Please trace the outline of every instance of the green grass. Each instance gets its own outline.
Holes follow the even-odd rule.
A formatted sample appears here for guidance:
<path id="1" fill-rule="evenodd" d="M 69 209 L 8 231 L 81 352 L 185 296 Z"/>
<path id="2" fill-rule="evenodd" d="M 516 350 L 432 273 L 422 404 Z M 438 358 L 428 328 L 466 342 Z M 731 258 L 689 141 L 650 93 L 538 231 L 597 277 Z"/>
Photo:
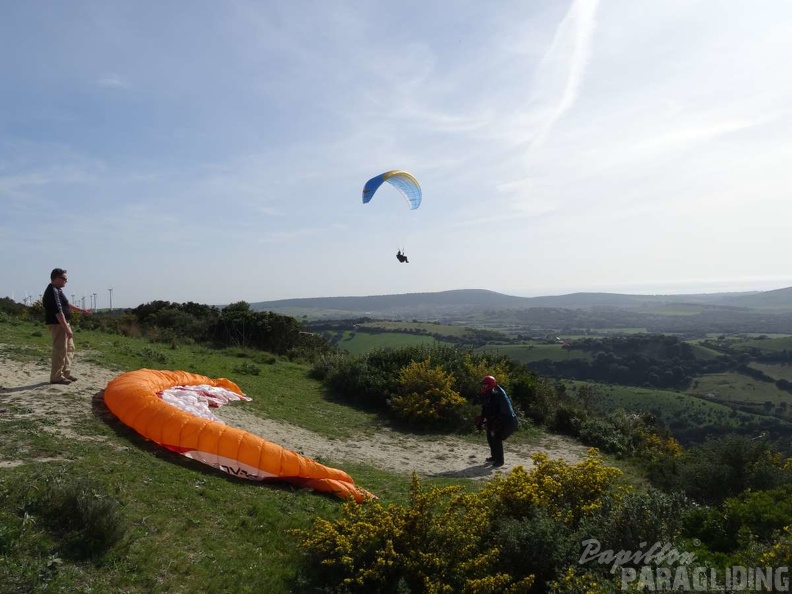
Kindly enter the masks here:
<path id="1" fill-rule="evenodd" d="M 770 402 L 774 406 L 792 401 L 792 395 L 777 388 L 773 383 L 765 382 L 737 373 L 720 373 L 696 377 L 688 393 L 717 402 L 763 407 L 765 402 Z"/>
<path id="2" fill-rule="evenodd" d="M 707 361 L 715 359 L 722 355 L 722 353 L 710 348 L 701 345 L 694 342 L 690 342 L 693 354 L 696 359 L 700 361 Z"/>
<path id="3" fill-rule="evenodd" d="M 361 327 L 377 328 L 385 330 L 397 332 L 414 331 L 418 330 L 433 334 L 455 337 L 463 337 L 472 333 L 469 328 L 462 326 L 438 324 L 418 322 L 384 321 L 373 321 L 360 324 Z"/>
<path id="4" fill-rule="evenodd" d="M 784 336 L 777 337 L 757 338 L 739 339 L 731 345 L 733 349 L 740 350 L 757 349 L 764 352 L 777 353 L 785 350 L 792 351 L 792 336 Z"/>
<path id="5" fill-rule="evenodd" d="M 763 372 L 767 375 L 777 380 L 780 379 L 784 379 L 788 381 L 792 381 L 792 364 L 775 364 L 751 363 L 750 367 L 757 369 Z M 792 400 L 792 396 L 790 396 L 790 400 Z"/>
<path id="6" fill-rule="evenodd" d="M 656 389 L 625 386 L 592 384 L 595 388 L 595 395 L 589 405 L 591 409 L 601 414 L 606 414 L 618 410 L 639 413 L 651 413 L 671 429 L 672 433 L 685 441 L 699 438 L 711 432 L 722 433 L 724 429 L 730 429 L 740 433 L 757 434 L 769 427 L 774 427 L 788 435 L 792 430 L 792 424 L 774 409 L 777 418 L 768 417 L 759 399 L 746 406 L 743 401 L 725 399 L 721 402 L 716 398 L 707 395 L 706 389 L 722 379 L 718 375 L 695 378 L 699 381 L 698 387 L 686 393 Z M 733 394 L 743 394 L 738 390 L 748 384 L 742 381 L 749 378 L 735 374 L 740 377 L 728 378 L 735 382 Z M 569 382 L 574 386 L 583 382 Z M 745 410 L 737 409 L 738 404 Z"/>
<path id="7" fill-rule="evenodd" d="M 0 413 L 0 461 L 23 461 L 18 465 L 0 465 L 0 590 L 12 594 L 34 592 L 125 592 L 129 593 L 210 592 L 282 593 L 300 591 L 298 538 L 292 530 L 310 527 L 316 518 L 339 518 L 342 500 L 276 482 L 264 485 L 228 476 L 149 442 L 121 423 L 106 409 L 99 393 L 92 403 L 71 403 L 58 392 L 51 393 L 68 406 L 82 406 L 68 436 L 53 430 L 60 418 L 33 414 L 37 401 L 5 406 L 16 422 Z M 254 400 L 243 405 L 257 415 L 293 423 L 327 437 L 348 438 L 377 431 L 383 421 L 376 416 L 327 399 L 320 383 L 308 377 L 309 367 L 260 352 L 151 344 L 144 340 L 79 330 L 75 337 L 79 360 L 89 360 L 119 373 L 143 367 L 184 370 L 234 380 Z M 35 514 L 24 512 L 54 481 L 91 480 L 99 486 L 94 496 L 108 495 L 118 506 L 124 537 L 102 557 L 72 560 L 63 550 L 64 536 Z M 9 359 L 48 363 L 50 341 L 37 324 L 1 325 L 0 365 Z M 410 478 L 362 464 L 344 463 L 343 467 L 359 485 L 376 494 L 385 503 L 407 503 Z M 423 485 L 458 484 L 471 491 L 480 488 L 480 482 L 464 479 L 422 478 Z M 515 441 L 531 440 L 540 432 L 526 428 L 511 438 Z M 332 467 L 333 460 L 321 460 Z M 249 372 L 258 367 L 258 376 Z"/>
<path id="8" fill-rule="evenodd" d="M 478 351 L 493 352 L 501 355 L 505 355 L 521 363 L 528 363 L 545 359 L 549 359 L 553 361 L 563 361 L 577 358 L 590 359 L 589 353 L 581 351 L 564 349 L 561 344 L 548 344 L 536 343 L 534 344 L 500 345 L 488 345 L 476 350 Z"/>
<path id="9" fill-rule="evenodd" d="M 375 350 L 389 348 L 396 348 L 420 345 L 432 345 L 439 344 L 441 342 L 430 336 L 409 334 L 396 332 L 392 332 L 377 334 L 371 334 L 363 332 L 345 332 L 345 336 L 338 344 L 339 348 L 351 354 L 364 354 Z"/>
<path id="10" fill-rule="evenodd" d="M 666 423 L 683 416 L 687 416 L 700 421 L 696 425 L 701 426 L 723 420 L 728 424 L 728 417 L 731 411 L 729 407 L 694 398 L 682 393 L 671 391 L 656 389 L 625 386 L 601 385 L 596 385 L 595 390 L 596 395 L 592 403 L 592 408 L 600 413 L 605 414 L 621 409 L 629 412 L 644 412 L 654 414 Z"/>
<path id="11" fill-rule="evenodd" d="M 667 304 L 648 307 L 640 308 L 641 313 L 670 316 L 690 316 L 697 315 L 706 310 L 711 309 L 710 306 L 694 304 Z"/>

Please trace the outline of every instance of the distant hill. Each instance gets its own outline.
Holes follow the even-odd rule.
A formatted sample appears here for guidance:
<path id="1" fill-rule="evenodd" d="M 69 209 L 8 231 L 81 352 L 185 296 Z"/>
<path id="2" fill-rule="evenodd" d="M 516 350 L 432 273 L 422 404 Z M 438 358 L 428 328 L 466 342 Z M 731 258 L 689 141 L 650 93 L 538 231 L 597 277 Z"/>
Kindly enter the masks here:
<path id="1" fill-rule="evenodd" d="M 640 295 L 605 293 L 575 293 L 557 296 L 518 297 L 481 289 L 468 289 L 426 293 L 290 299 L 251 303 L 251 308 L 258 311 L 265 310 L 297 317 L 324 318 L 366 317 L 404 319 L 434 319 L 462 314 L 539 308 L 577 309 L 588 310 L 607 309 L 648 310 L 659 307 L 687 304 L 726 311 L 731 310 L 748 312 L 752 310 L 792 311 L 792 287 L 784 289 L 760 292 L 722 293 L 686 295 Z"/>
<path id="2" fill-rule="evenodd" d="M 749 294 L 737 294 L 725 299 L 723 303 L 740 307 L 755 309 L 772 310 L 789 310 L 792 303 L 792 287 L 785 288 L 760 292 Z"/>

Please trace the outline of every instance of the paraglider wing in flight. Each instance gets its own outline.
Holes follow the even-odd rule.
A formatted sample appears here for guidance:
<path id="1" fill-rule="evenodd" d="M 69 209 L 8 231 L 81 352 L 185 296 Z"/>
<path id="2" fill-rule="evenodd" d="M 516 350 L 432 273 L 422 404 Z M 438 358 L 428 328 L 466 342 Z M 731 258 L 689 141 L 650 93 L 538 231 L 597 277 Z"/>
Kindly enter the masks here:
<path id="1" fill-rule="evenodd" d="M 393 170 L 378 175 L 366 182 L 363 191 L 362 198 L 364 204 L 368 203 L 382 184 L 387 182 L 397 188 L 407 201 L 411 209 L 415 209 L 419 207 L 422 199 L 422 194 L 420 186 L 416 178 L 406 171 L 398 170 Z"/>

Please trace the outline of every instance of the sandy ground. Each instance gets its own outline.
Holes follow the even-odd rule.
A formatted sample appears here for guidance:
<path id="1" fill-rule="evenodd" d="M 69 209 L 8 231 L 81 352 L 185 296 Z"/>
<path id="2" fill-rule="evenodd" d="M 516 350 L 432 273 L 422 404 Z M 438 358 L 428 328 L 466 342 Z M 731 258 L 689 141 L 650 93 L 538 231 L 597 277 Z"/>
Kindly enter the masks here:
<path id="1" fill-rule="evenodd" d="M 329 439 L 298 426 L 257 417 L 244 410 L 244 402 L 224 406 L 216 414 L 228 424 L 241 428 L 310 458 L 342 467 L 344 462 L 363 463 L 386 470 L 407 474 L 416 472 L 421 476 L 467 477 L 485 479 L 519 465 L 532 468 L 531 454 L 539 452 L 574 463 L 585 457 L 586 447 L 564 438 L 550 435 L 539 438 L 530 444 L 514 444 L 507 441 L 505 449 L 506 464 L 501 469 L 494 469 L 484 461 L 489 454 L 485 434 L 481 434 L 479 443 L 469 443 L 453 436 L 431 437 L 415 436 L 382 429 L 374 435 L 347 441 Z M 67 386 L 49 384 L 49 368 L 41 363 L 23 363 L 5 358 L 0 353 L 0 421 L 45 416 L 58 419 L 58 423 L 47 428 L 72 439 L 92 439 L 78 436 L 69 428 L 81 419 L 98 413 L 94 402 L 101 397 L 104 387 L 117 373 L 80 360 L 78 352 L 73 371 L 79 380 Z M 44 460 L 0 458 L 0 468 Z"/>

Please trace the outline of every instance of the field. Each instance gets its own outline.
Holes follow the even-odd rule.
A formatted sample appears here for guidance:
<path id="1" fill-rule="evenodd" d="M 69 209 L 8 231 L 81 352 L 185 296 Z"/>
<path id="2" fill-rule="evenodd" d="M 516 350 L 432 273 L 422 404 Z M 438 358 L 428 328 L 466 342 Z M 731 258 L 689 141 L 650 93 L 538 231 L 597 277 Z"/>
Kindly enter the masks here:
<path id="1" fill-rule="evenodd" d="M 365 332 L 344 332 L 344 336 L 338 343 L 339 348 L 351 354 L 363 354 L 380 349 L 420 345 L 433 345 L 439 342 L 434 337 L 423 335 L 392 332 L 373 334 Z"/>
<path id="2" fill-rule="evenodd" d="M 717 358 L 723 354 L 715 350 L 699 344 L 694 341 L 689 342 L 693 351 L 694 356 L 697 360 L 704 361 L 712 360 Z"/>
<path id="3" fill-rule="evenodd" d="M 561 344 L 551 344 L 535 343 L 533 344 L 499 345 L 487 345 L 476 350 L 496 353 L 500 355 L 505 355 L 521 363 L 527 363 L 547 359 L 554 361 L 562 361 L 571 358 L 589 358 L 587 353 L 583 353 L 580 351 L 572 351 L 563 348 Z"/>
<path id="4" fill-rule="evenodd" d="M 734 421 L 730 419 L 731 409 L 727 406 L 691 397 L 682 393 L 671 391 L 624 386 L 596 385 L 594 397 L 591 404 L 593 409 L 604 414 L 621 409 L 626 411 L 653 414 L 666 423 L 685 418 L 696 421 L 694 426 L 699 427 L 720 423 L 735 426 Z"/>
<path id="5" fill-rule="evenodd" d="M 720 402 L 736 407 L 743 407 L 754 412 L 763 412 L 768 415 L 774 412 L 781 417 L 792 400 L 792 395 L 778 388 L 772 383 L 760 381 L 738 373 L 724 373 L 700 376 L 695 379 L 692 386 L 686 393 L 715 402 Z"/>
<path id="6" fill-rule="evenodd" d="M 595 386 L 594 396 L 588 406 L 602 415 L 621 409 L 629 412 L 653 414 L 667 426 L 681 441 L 697 440 L 706 435 L 715 433 L 719 434 L 728 429 L 745 434 L 759 434 L 770 428 L 788 435 L 792 430 L 792 423 L 762 414 L 762 407 L 758 399 L 746 406 L 746 411 L 736 409 L 737 401 L 721 403 L 714 398 L 695 392 L 679 392 L 636 387 L 590 384 Z M 723 387 L 730 385 L 717 382 L 735 382 L 731 392 L 735 399 L 741 394 L 742 379 L 751 379 L 739 375 L 733 378 L 713 376 L 698 378 L 700 387 L 717 385 Z M 581 382 L 569 382 L 575 387 Z M 766 397 L 766 393 L 762 392 L 760 398 Z"/>
<path id="7" fill-rule="evenodd" d="M 773 353 L 779 353 L 783 351 L 792 351 L 792 336 L 782 335 L 773 337 L 769 335 L 764 335 L 751 338 L 746 338 L 742 337 L 725 339 L 730 343 L 731 348 L 740 351 L 755 349 L 762 352 Z"/>
<path id="8" fill-rule="evenodd" d="M 436 334 L 446 336 L 462 337 L 466 335 L 470 334 L 470 330 L 463 326 L 417 322 L 393 321 L 373 321 L 359 324 L 360 327 L 383 329 L 383 330 L 397 332 L 408 332 L 423 331 L 430 334 Z"/>
<path id="9" fill-rule="evenodd" d="M 788 381 L 792 381 L 792 364 L 775 364 L 751 363 L 750 367 L 754 368 L 777 380 L 780 379 L 784 379 Z"/>

